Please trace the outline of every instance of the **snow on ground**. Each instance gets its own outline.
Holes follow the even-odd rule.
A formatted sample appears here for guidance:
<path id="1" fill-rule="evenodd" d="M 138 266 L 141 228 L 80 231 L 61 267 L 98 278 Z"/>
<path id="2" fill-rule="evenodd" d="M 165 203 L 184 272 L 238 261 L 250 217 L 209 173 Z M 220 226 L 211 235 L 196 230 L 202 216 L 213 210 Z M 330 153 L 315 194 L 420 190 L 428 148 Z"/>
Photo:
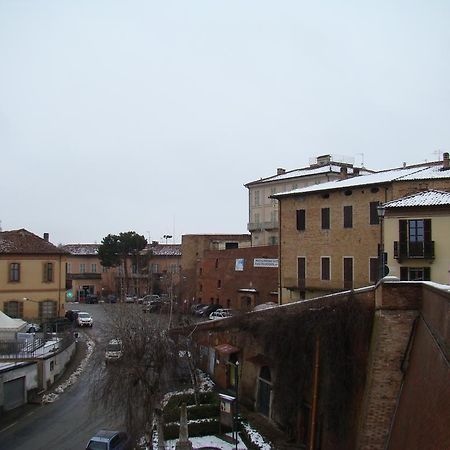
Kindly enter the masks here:
<path id="1" fill-rule="evenodd" d="M 252 443 L 256 445 L 262 450 L 271 450 L 272 446 L 270 442 L 266 442 L 264 438 L 255 430 L 247 423 L 243 423 L 242 425 L 243 427 L 246 431 Z"/>
<path id="2" fill-rule="evenodd" d="M 78 367 L 67 380 L 56 388 L 53 392 L 46 394 L 42 397 L 42 404 L 50 403 L 54 402 L 66 389 L 75 383 L 78 379 L 80 375 L 84 370 L 92 354 L 95 347 L 95 343 L 86 335 L 87 352 L 86 356 L 80 363 Z"/>
<path id="3" fill-rule="evenodd" d="M 193 449 L 199 449 L 203 447 L 212 447 L 223 450 L 232 450 L 236 449 L 236 444 L 231 444 L 215 436 L 204 436 L 202 437 L 197 437 L 189 438 L 193 445 Z M 176 449 L 175 448 L 177 440 L 172 440 L 170 441 L 166 441 L 165 449 L 170 450 Z M 238 450 L 246 450 L 247 448 L 240 438 L 238 438 Z M 231 433 L 228 433 L 226 436 L 233 437 Z"/>

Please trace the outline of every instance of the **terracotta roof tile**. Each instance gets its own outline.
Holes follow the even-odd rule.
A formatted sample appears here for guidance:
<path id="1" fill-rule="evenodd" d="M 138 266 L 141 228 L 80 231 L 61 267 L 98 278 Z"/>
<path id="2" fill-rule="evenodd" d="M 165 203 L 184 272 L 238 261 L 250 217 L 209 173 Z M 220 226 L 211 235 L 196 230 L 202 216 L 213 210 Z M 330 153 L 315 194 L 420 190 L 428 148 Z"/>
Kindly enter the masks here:
<path id="1" fill-rule="evenodd" d="M 42 238 L 24 229 L 6 231 L 0 232 L 0 254 L 66 254 L 67 252 L 63 249 L 56 246 Z"/>

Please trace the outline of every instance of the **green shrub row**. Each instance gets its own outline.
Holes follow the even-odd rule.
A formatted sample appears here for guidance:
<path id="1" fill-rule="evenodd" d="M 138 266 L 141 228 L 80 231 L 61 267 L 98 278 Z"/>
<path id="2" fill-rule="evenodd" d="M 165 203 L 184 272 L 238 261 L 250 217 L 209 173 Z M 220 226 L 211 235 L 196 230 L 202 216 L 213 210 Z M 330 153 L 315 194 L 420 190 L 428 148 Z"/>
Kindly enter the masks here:
<path id="1" fill-rule="evenodd" d="M 216 420 L 213 421 L 188 423 L 188 432 L 190 437 L 203 436 L 214 435 L 219 433 L 220 429 L 219 422 Z M 179 435 L 179 425 L 174 423 L 170 423 L 164 427 L 164 436 L 166 440 L 178 439 Z"/>
<path id="2" fill-rule="evenodd" d="M 220 416 L 219 415 L 219 408 L 217 404 L 201 404 L 197 406 L 190 406 L 187 410 L 188 420 L 194 420 Z M 180 421 L 180 410 L 179 406 L 169 410 L 165 407 L 164 414 L 164 419 L 165 423 L 176 422 Z"/>
<path id="3" fill-rule="evenodd" d="M 188 393 L 190 394 L 183 393 L 181 394 L 176 394 L 172 396 L 169 400 L 165 408 L 166 409 L 170 410 L 174 408 L 179 407 L 183 402 L 189 405 L 195 405 L 195 398 L 194 394 Z M 219 402 L 217 395 L 213 392 L 202 392 L 198 394 L 200 404 L 218 404 Z"/>

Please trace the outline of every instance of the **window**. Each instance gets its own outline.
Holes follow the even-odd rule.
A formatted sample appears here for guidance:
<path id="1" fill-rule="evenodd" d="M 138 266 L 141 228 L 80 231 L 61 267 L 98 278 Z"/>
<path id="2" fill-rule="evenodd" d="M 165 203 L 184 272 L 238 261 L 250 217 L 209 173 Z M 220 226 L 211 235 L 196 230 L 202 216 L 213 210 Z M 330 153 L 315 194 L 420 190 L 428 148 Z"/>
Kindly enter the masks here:
<path id="1" fill-rule="evenodd" d="M 217 280 L 217 288 L 221 288 L 221 280 Z"/>
<path id="2" fill-rule="evenodd" d="M 271 223 L 274 224 L 272 225 L 277 224 L 278 220 L 277 214 L 278 216 L 276 209 L 275 211 L 271 211 Z"/>
<path id="3" fill-rule="evenodd" d="M 92 273 L 96 273 L 97 271 L 97 265 L 94 263 L 92 263 L 91 266 L 91 271 Z"/>
<path id="4" fill-rule="evenodd" d="M 20 263 L 11 263 L 9 267 L 9 281 L 12 282 L 19 282 L 20 280 Z"/>
<path id="5" fill-rule="evenodd" d="M 260 206 L 260 192 L 261 191 L 258 190 L 254 191 L 254 206 Z"/>
<path id="6" fill-rule="evenodd" d="M 219 265 L 219 261 L 218 257 L 215 261 L 215 269 L 218 269 Z"/>
<path id="7" fill-rule="evenodd" d="M 69 274 L 70 274 L 72 270 L 72 266 L 71 263 L 66 263 L 66 273 Z"/>
<path id="8" fill-rule="evenodd" d="M 297 269 L 298 281 L 298 286 L 301 291 L 305 289 L 306 281 L 306 258 L 304 257 L 298 257 L 298 265 Z"/>
<path id="9" fill-rule="evenodd" d="M 296 224 L 297 230 L 298 230 L 302 231 L 306 229 L 306 211 L 303 209 L 301 209 L 296 211 Z"/>
<path id="10" fill-rule="evenodd" d="M 321 257 L 321 280 L 327 281 L 331 279 L 330 274 L 330 257 Z"/>
<path id="11" fill-rule="evenodd" d="M 52 282 L 53 280 L 54 273 L 53 272 L 53 263 L 49 262 L 48 263 L 44 263 L 43 268 L 43 282 Z"/>
<path id="12" fill-rule="evenodd" d="M 343 271 L 344 285 L 344 289 L 353 289 L 353 258 L 351 257 L 344 257 L 343 262 Z"/>
<path id="13" fill-rule="evenodd" d="M 268 241 L 269 243 L 269 245 L 277 245 L 278 242 L 277 237 L 278 236 L 270 236 Z"/>
<path id="14" fill-rule="evenodd" d="M 330 208 L 322 208 L 321 211 L 321 228 L 324 229 L 330 229 Z"/>
<path id="15" fill-rule="evenodd" d="M 132 264 L 131 268 L 132 272 L 132 274 L 137 274 L 137 266 L 136 264 Z"/>
<path id="16" fill-rule="evenodd" d="M 378 281 L 379 277 L 379 258 L 377 257 L 371 257 L 369 260 L 369 280 L 371 283 L 375 283 Z"/>
<path id="17" fill-rule="evenodd" d="M 199 291 L 201 294 L 203 290 L 203 286 L 200 282 L 199 287 Z"/>
<path id="18" fill-rule="evenodd" d="M 431 219 L 412 219 L 410 220 L 399 220 L 399 241 L 394 241 L 394 257 L 398 259 L 405 258 L 434 258 L 434 241 L 431 240 Z"/>
<path id="19" fill-rule="evenodd" d="M 370 223 L 371 225 L 375 225 L 379 224 L 379 220 L 377 208 L 379 206 L 380 202 L 376 201 L 377 202 L 370 202 L 369 207 L 370 219 Z"/>
<path id="20" fill-rule="evenodd" d="M 255 213 L 254 218 L 255 223 L 258 224 L 260 223 L 260 215 L 259 213 Z"/>
<path id="21" fill-rule="evenodd" d="M 152 272 L 155 273 L 159 273 L 159 265 L 157 263 L 153 263 L 152 266 Z"/>
<path id="22" fill-rule="evenodd" d="M 352 214 L 352 206 L 344 206 L 343 210 L 344 216 L 344 228 L 351 228 L 353 227 Z"/>
<path id="23" fill-rule="evenodd" d="M 41 320 L 49 319 L 57 316 L 57 302 L 52 300 L 44 300 L 46 301 L 41 301 L 39 304 L 39 316 Z"/>
<path id="24" fill-rule="evenodd" d="M 108 272 L 108 267 L 102 266 L 102 272 L 104 273 Z"/>
<path id="25" fill-rule="evenodd" d="M 23 318 L 23 302 L 12 300 L 13 301 L 8 301 L 4 303 L 4 313 L 10 317 L 13 318 Z"/>
<path id="26" fill-rule="evenodd" d="M 233 249 L 238 248 L 239 244 L 238 242 L 226 242 L 225 245 L 225 249 Z"/>
<path id="27" fill-rule="evenodd" d="M 400 269 L 400 277 L 401 281 L 430 281 L 431 277 L 431 273 L 430 267 L 406 267 L 402 266 Z"/>
<path id="28" fill-rule="evenodd" d="M 85 273 L 85 265 L 84 263 L 80 263 L 79 267 L 80 273 Z"/>

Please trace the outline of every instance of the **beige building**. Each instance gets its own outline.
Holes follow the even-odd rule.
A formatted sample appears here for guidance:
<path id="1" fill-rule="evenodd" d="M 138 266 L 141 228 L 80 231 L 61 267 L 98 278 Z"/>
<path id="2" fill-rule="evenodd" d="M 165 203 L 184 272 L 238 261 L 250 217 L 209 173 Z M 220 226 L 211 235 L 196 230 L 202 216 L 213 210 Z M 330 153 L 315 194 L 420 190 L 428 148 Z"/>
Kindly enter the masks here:
<path id="1" fill-rule="evenodd" d="M 381 229 L 377 211 L 377 205 L 426 189 L 438 189 L 450 192 L 450 174 L 447 157 L 443 163 L 439 162 L 407 167 L 325 183 L 275 195 L 279 201 L 280 219 L 280 301 L 284 303 L 342 290 L 354 289 L 375 283 L 379 277 L 379 262 L 378 258 Z M 393 259 L 393 249 L 388 249 L 388 261 Z"/>
<path id="2" fill-rule="evenodd" d="M 287 171 L 278 167 L 276 175 L 260 179 L 246 184 L 249 197 L 248 203 L 249 207 L 248 216 L 249 216 L 248 231 L 252 234 L 252 246 L 271 245 L 278 244 L 279 231 L 278 224 L 278 203 L 272 196 L 278 193 L 290 191 L 327 182 L 345 177 L 350 177 L 372 172 L 354 167 L 352 162 L 344 162 L 344 158 L 331 155 L 323 155 L 312 160 L 309 167 Z"/>
<path id="3" fill-rule="evenodd" d="M 429 190 L 391 201 L 385 204 L 384 229 L 384 248 L 387 252 L 388 256 L 387 264 L 389 268 L 389 275 L 393 275 L 403 280 L 428 280 L 443 284 L 450 284 L 450 193 L 445 191 Z"/>
<path id="4" fill-rule="evenodd" d="M 33 319 L 42 321 L 53 317 L 64 316 L 64 308 L 66 284 L 66 275 L 65 271 L 67 254 L 64 250 L 55 246 L 48 241 L 49 237 L 47 233 L 41 238 L 24 229 L 0 232 L 0 307 L 4 313 L 13 318 Z"/>

